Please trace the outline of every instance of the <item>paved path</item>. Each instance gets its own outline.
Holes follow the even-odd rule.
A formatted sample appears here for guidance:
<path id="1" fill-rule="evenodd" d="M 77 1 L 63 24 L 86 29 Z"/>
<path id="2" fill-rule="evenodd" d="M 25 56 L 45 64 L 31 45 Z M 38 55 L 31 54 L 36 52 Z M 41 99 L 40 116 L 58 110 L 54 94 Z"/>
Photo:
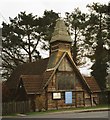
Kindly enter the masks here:
<path id="1" fill-rule="evenodd" d="M 92 112 L 83 112 L 79 113 L 75 112 L 77 113 L 70 111 L 72 112 L 66 112 L 62 113 L 64 112 L 60 113 L 53 113 L 45 114 L 37 115 L 33 115 L 22 117 L 24 118 L 28 117 L 29 118 L 108 118 L 109 112 L 108 111 L 104 111 Z"/>
<path id="2" fill-rule="evenodd" d="M 21 119 L 25 120 L 23 119 L 29 120 L 27 119 L 31 120 L 33 117 L 33 119 L 36 118 L 38 120 L 45 118 L 45 120 L 48 120 L 50 118 L 54 118 L 54 120 L 57 120 L 55 119 L 60 118 L 60 120 L 64 120 L 64 118 L 100 118 L 100 120 L 105 120 L 106 117 L 107 119 L 108 120 L 108 117 L 110 117 L 110 110 L 109 112 L 107 108 L 103 109 L 105 108 L 100 109 L 102 108 L 98 109 L 100 108 L 96 109 L 82 110 L 63 111 L 59 112 L 46 113 L 42 114 L 41 112 L 41 114 L 27 115 L 18 114 L 17 116 L 12 116 L 14 117 L 8 116 L 10 117 L 6 116 L 8 117 L 5 116 L 5 118 L 11 118 L 9 119 L 2 119 L 5 120 L 20 120 L 18 119 L 23 120 Z M 10 119 L 13 118 L 14 118 L 14 119 Z"/>

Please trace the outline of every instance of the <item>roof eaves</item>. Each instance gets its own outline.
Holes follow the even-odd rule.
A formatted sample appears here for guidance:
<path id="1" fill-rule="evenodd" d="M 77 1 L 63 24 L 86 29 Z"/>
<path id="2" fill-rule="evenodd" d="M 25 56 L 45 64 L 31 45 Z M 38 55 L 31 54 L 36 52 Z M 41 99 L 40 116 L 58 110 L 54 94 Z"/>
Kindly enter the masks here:
<path id="1" fill-rule="evenodd" d="M 91 90 L 93 94 L 94 92 L 101 92 L 101 90 L 97 82 L 93 76 L 92 77 L 89 77 L 89 80 L 93 82 L 92 84 L 88 82 L 88 80 L 86 76 L 85 77 L 83 76 L 90 87 Z M 95 86 L 95 89 L 93 87 Z M 94 84 L 92 85 L 92 84 Z"/>

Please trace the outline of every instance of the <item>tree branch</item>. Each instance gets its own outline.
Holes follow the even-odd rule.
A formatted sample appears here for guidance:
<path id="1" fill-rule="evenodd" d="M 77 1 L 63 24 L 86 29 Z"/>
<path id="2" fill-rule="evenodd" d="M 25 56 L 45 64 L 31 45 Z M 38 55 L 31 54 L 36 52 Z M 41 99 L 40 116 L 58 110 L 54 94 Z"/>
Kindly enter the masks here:
<path id="1" fill-rule="evenodd" d="M 6 54 L 12 58 L 16 65 L 18 65 L 18 61 L 24 63 L 25 63 L 22 59 L 16 58 L 12 55 L 6 50 L 2 49 L 2 52 L 6 53 Z"/>

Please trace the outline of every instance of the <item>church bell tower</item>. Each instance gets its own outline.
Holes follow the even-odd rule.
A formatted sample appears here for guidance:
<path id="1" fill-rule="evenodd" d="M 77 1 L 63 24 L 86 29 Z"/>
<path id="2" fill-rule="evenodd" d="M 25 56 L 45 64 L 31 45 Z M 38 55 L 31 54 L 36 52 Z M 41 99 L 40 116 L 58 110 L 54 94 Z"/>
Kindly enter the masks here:
<path id="1" fill-rule="evenodd" d="M 71 57 L 71 46 L 72 40 L 67 31 L 67 28 L 64 22 L 61 18 L 59 18 L 56 23 L 56 25 L 54 29 L 54 30 L 50 43 L 51 48 L 50 51 L 50 55 L 57 51 L 67 52 Z"/>

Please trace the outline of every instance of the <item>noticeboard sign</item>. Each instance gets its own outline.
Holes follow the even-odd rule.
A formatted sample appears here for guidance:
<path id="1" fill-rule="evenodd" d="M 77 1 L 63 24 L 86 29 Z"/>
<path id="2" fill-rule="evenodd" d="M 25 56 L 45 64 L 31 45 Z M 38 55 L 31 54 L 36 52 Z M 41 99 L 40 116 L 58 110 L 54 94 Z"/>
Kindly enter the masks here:
<path id="1" fill-rule="evenodd" d="M 53 99 L 61 99 L 61 93 L 57 92 L 59 93 L 55 92 L 57 93 L 53 93 Z"/>
<path id="2" fill-rule="evenodd" d="M 72 104 L 72 92 L 65 92 L 65 103 L 68 104 Z"/>

